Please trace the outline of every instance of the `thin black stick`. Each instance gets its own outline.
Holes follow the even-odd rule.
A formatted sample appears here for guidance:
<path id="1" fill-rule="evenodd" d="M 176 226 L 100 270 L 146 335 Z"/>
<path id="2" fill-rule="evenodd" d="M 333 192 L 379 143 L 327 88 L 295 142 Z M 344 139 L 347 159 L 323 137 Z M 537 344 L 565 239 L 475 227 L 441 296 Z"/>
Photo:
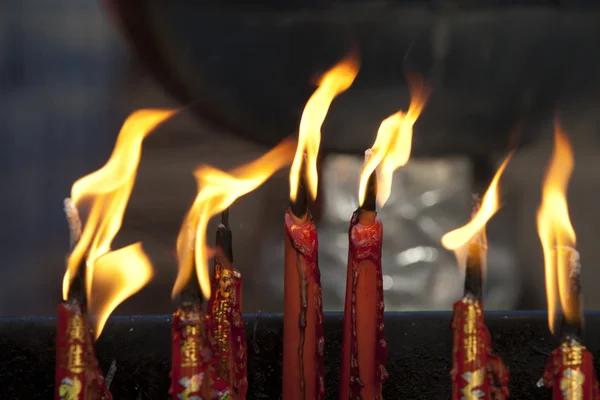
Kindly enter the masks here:
<path id="1" fill-rule="evenodd" d="M 483 227 L 470 241 L 468 245 L 464 286 L 464 295 L 470 295 L 482 301 L 483 291 L 483 263 L 486 256 L 487 248 L 487 241 L 485 233 L 485 227 Z M 478 196 L 474 195 L 473 198 L 473 208 L 472 215 L 474 216 L 480 208 L 480 200 Z"/>
<path id="2" fill-rule="evenodd" d="M 221 222 L 218 226 L 216 234 L 216 247 L 221 247 L 223 254 L 228 260 L 231 264 L 233 261 L 232 236 L 232 232 L 229 227 L 229 208 L 222 212 L 221 217 Z"/>
<path id="3" fill-rule="evenodd" d="M 305 174 L 306 170 L 305 167 L 305 163 L 303 162 L 300 172 L 297 191 L 295 200 L 290 200 L 290 209 L 294 215 L 298 218 L 303 218 L 306 214 L 308 210 L 308 195 L 306 185 Z"/>

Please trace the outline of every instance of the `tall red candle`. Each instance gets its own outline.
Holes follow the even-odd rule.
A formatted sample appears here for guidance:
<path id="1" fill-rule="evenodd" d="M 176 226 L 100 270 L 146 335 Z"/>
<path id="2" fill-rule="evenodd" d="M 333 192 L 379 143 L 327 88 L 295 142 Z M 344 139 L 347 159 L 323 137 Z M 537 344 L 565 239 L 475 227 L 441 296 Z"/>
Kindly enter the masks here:
<path id="1" fill-rule="evenodd" d="M 307 210 L 299 216 L 294 213 L 295 207 L 291 207 L 285 214 L 285 227 L 286 233 L 284 250 L 285 254 L 284 290 L 285 294 L 284 317 L 283 382 L 283 400 L 325 399 L 324 367 L 324 327 L 320 273 L 318 266 L 318 240 L 316 228 Z"/>
<path id="2" fill-rule="evenodd" d="M 232 238 L 231 231 L 228 226 L 228 209 L 222 215 L 222 221 L 217 230 L 217 253 L 215 257 L 211 296 L 208 303 L 207 312 L 207 317 L 214 342 L 214 348 L 217 358 L 216 373 L 218 377 L 226 381 L 231 389 L 231 399 L 236 400 L 245 400 L 248 386 L 247 375 L 247 349 L 242 311 L 242 275 L 233 266 Z"/>
<path id="3" fill-rule="evenodd" d="M 308 191 L 314 201 L 316 197 L 318 185 L 317 160 L 321 136 L 321 128 L 333 99 L 351 86 L 358 72 L 358 60 L 355 54 L 350 54 L 328 71 L 318 81 L 319 86 L 306 103 L 300 122 L 298 136 L 298 145 L 290 170 L 290 199 L 291 205 L 284 218 L 284 226 L 286 231 L 284 250 L 285 265 L 284 280 L 284 332 L 283 355 L 283 400 L 305 400 L 324 399 L 325 389 L 323 360 L 325 343 L 323 331 L 323 319 L 320 274 L 318 266 L 318 241 L 316 229 L 307 206 Z"/>
<path id="4" fill-rule="evenodd" d="M 354 213 L 350 222 L 348 268 L 344 317 L 344 330 L 339 400 L 382 399 L 382 385 L 388 377 L 385 362 L 387 355 L 387 348 L 384 335 L 384 306 L 381 261 L 383 227 L 375 212 L 376 184 L 376 175 L 372 173 L 363 205 Z"/>

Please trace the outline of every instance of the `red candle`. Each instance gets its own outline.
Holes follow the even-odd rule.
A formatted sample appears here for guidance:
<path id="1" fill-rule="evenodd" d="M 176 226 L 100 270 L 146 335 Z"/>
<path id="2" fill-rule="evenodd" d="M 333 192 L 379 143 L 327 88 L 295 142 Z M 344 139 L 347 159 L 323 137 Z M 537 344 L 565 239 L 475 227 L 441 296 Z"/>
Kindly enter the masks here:
<path id="1" fill-rule="evenodd" d="M 320 130 L 333 99 L 351 86 L 358 72 L 358 59 L 352 54 L 327 71 L 319 80 L 319 86 L 306 103 L 299 126 L 298 145 L 290 170 L 290 207 L 286 213 L 284 225 L 286 230 L 285 244 L 284 299 L 283 388 L 283 400 L 305 400 L 324 399 L 325 389 L 323 362 L 324 348 L 323 319 L 320 274 L 318 266 L 318 240 L 316 228 L 312 220 L 307 206 L 308 194 L 315 200 L 318 186 L 317 161 L 321 135 Z"/>
<path id="2" fill-rule="evenodd" d="M 212 282 L 212 294 L 207 306 L 207 317 L 214 342 L 217 359 L 216 373 L 218 377 L 228 382 L 233 400 L 245 400 L 248 385 L 247 376 L 247 348 L 245 335 L 244 322 L 242 316 L 242 277 L 240 272 L 234 269 L 233 264 L 232 243 L 231 231 L 227 225 L 228 209 L 222 215 L 222 223 L 218 226 L 216 243 L 217 249 L 214 265 L 214 272 Z"/>
<path id="3" fill-rule="evenodd" d="M 105 382 L 104 377 L 99 367 L 96 357 L 90 328 L 88 324 L 88 318 L 83 307 L 76 302 L 72 301 L 63 303 L 58 306 L 56 357 L 55 394 L 55 400 L 113 400 Z"/>
<path id="4" fill-rule="evenodd" d="M 228 289 L 217 290 L 209 308 L 209 316 L 204 315 L 202 304 L 203 298 L 211 299 L 214 285 L 210 277 L 208 263 L 212 253 L 206 244 L 206 228 L 212 217 L 227 210 L 236 199 L 256 189 L 275 172 L 291 163 L 295 149 L 295 144 L 287 139 L 256 160 L 226 172 L 207 165 L 200 166 L 194 172 L 198 185 L 198 193 L 184 220 L 177 242 L 177 251 L 179 270 L 172 292 L 173 298 L 181 293 L 182 302 L 178 312 L 173 316 L 171 392 L 173 400 L 184 398 L 191 395 L 205 399 L 229 398 L 233 395 L 244 399 L 247 384 L 245 376 L 246 361 L 245 338 L 241 316 L 241 278 L 231 265 L 231 238 L 225 239 L 230 233 L 225 223 L 218 229 L 217 256 L 215 262 L 221 266 L 217 268 L 220 283 L 233 285 Z M 223 333 L 225 328 L 234 342 L 224 339 Z M 217 338 L 212 337 L 213 332 L 217 332 Z M 222 365 L 221 360 L 230 365 Z M 221 351 L 226 345 L 230 348 Z M 224 278 L 230 275 L 230 281 Z M 231 309 L 222 309 L 231 305 Z"/>
<path id="5" fill-rule="evenodd" d="M 194 396 L 205 399 L 223 398 L 228 391 L 228 387 L 225 381 L 215 379 L 215 368 L 216 360 L 212 351 L 204 314 L 201 304 L 186 303 L 182 305 L 173 316 L 172 331 L 172 361 L 170 394 L 173 400 L 190 399 Z"/>
<path id="6" fill-rule="evenodd" d="M 352 216 L 349 232 L 349 245 L 348 268 L 344 317 L 344 330 L 339 400 L 382 399 L 382 386 L 388 376 L 385 364 L 387 348 L 384 336 L 384 307 L 381 260 L 383 229 L 381 221 L 376 217 L 375 206 L 376 182 L 373 173 L 364 204 Z"/>
<path id="7" fill-rule="evenodd" d="M 283 383 L 283 399 L 288 400 L 325 399 L 324 366 L 323 362 L 324 350 L 324 327 L 320 275 L 317 256 L 318 250 L 318 240 L 316 228 L 308 213 L 299 218 L 289 209 L 285 215 L 285 230 L 286 228 L 284 287 L 285 296 L 284 315 Z"/>
<path id="8" fill-rule="evenodd" d="M 544 255 L 549 327 L 551 331 L 555 332 L 555 322 L 556 304 L 560 304 L 563 317 L 560 326 L 561 345 L 553 351 L 547 364 L 541 383 L 547 387 L 551 387 L 554 400 L 580 399 L 585 400 L 593 400 L 600 399 L 598 383 L 594 369 L 592 356 L 582 343 L 580 338 L 584 323 L 581 288 L 581 266 L 576 248 L 575 232 L 570 222 L 566 194 L 568 185 L 574 165 L 573 153 L 567 137 L 557 120 L 555 124 L 553 153 L 542 187 L 542 201 L 537 215 L 538 233 L 540 237 Z"/>
<path id="9" fill-rule="evenodd" d="M 577 337 L 565 337 L 558 348 L 553 351 L 547 363 L 543 378 L 543 385 L 552 389 L 553 399 L 558 400 L 578 399 L 583 400 L 596 400 L 600 399 L 600 392 L 594 368 L 594 362 L 591 353 L 579 341 Z"/>

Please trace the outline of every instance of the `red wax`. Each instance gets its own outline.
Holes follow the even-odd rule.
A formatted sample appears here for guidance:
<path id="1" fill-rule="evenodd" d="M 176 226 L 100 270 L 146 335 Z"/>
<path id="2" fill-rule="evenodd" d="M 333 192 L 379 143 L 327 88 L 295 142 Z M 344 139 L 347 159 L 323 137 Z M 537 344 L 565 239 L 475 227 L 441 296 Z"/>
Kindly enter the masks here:
<path id="1" fill-rule="evenodd" d="M 324 365 L 324 334 L 321 287 L 317 253 L 318 249 L 318 240 L 316 228 L 309 216 L 303 220 L 296 218 L 289 209 L 285 215 L 285 227 L 286 231 L 285 250 L 284 295 L 285 299 L 284 310 L 283 386 L 282 395 L 283 400 L 320 400 L 325 398 Z M 305 291 L 305 327 L 301 329 L 300 320 L 302 311 L 301 296 L 303 288 L 300 273 L 304 276 L 306 284 Z M 302 330 L 305 339 L 302 345 Z"/>
<path id="2" fill-rule="evenodd" d="M 384 335 L 384 324 L 383 319 L 384 307 L 381 266 L 381 254 L 383 230 L 381 223 L 374 212 L 365 212 L 359 217 L 359 210 L 352 217 L 349 233 L 349 253 L 347 283 L 344 319 L 344 330 L 339 400 L 372 399 L 380 399 L 384 381 L 389 377 L 384 362 L 388 353 Z"/>
<path id="3" fill-rule="evenodd" d="M 600 399 L 600 394 L 594 368 L 592 355 L 587 349 L 576 340 L 567 338 L 563 340 L 560 346 L 553 351 L 547 363 L 543 378 L 544 386 L 552 388 L 554 400 L 566 400 L 570 399 L 587 400 L 596 400 Z"/>
<path id="4" fill-rule="evenodd" d="M 55 400 L 112 400 L 112 396 L 107 388 L 96 358 L 91 332 L 89 327 L 87 315 L 80 306 L 66 303 L 62 303 L 58 307 L 56 358 L 55 393 Z"/>

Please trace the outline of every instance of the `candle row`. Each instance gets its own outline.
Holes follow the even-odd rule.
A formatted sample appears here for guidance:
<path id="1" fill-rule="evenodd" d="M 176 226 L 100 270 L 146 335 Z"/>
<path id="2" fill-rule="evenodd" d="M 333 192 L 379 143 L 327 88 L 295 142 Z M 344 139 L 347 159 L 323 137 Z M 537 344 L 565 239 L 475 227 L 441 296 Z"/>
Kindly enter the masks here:
<path id="1" fill-rule="evenodd" d="M 285 237 L 283 385 L 283 400 L 325 399 L 325 389 L 323 357 L 325 348 L 322 297 L 318 259 L 318 233 L 310 215 L 309 203 L 316 198 L 318 185 L 317 162 L 321 128 L 333 99 L 351 86 L 358 72 L 358 59 L 352 54 L 324 74 L 304 110 L 299 127 L 298 141 L 286 140 L 256 160 L 227 172 L 204 165 L 194 171 L 198 186 L 197 196 L 185 217 L 177 241 L 178 273 L 171 296 L 180 303 L 173 317 L 171 391 L 172 399 L 245 399 L 248 386 L 246 374 L 246 348 L 242 308 L 242 276 L 233 266 L 232 232 L 229 227 L 229 208 L 237 199 L 259 187 L 277 171 L 290 165 L 290 205 L 284 216 Z M 95 357 L 93 341 L 98 338 L 110 313 L 124 300 L 138 291 L 152 278 L 153 269 L 140 243 L 111 251 L 111 243 L 119 230 L 134 183 L 144 138 L 175 112 L 168 110 L 141 110 L 131 115 L 124 124 L 107 165 L 75 182 L 65 205 L 71 236 L 71 249 L 63 282 L 63 301 L 58 308 L 56 399 L 112 399 Z M 359 207 L 350 218 L 349 245 L 339 399 L 381 399 L 387 372 L 381 256 L 383 228 L 375 210 L 389 198 L 393 172 L 409 160 L 413 126 L 424 107 L 431 89 L 419 77 L 407 74 L 412 97 L 408 110 L 395 113 L 381 123 L 373 147 L 367 150 L 358 188 Z M 600 399 L 591 357 L 579 339 L 583 320 L 581 310 L 580 273 L 573 229 L 570 225 L 565 192 L 573 165 L 569 142 L 557 123 L 555 134 L 555 150 L 543 187 L 542 204 L 538 213 L 538 229 L 544 250 L 550 323 L 553 330 L 557 302 L 562 309 L 561 346 L 552 355 L 541 384 L 553 387 L 555 399 Z M 452 399 L 502 399 L 508 397 L 508 370 L 493 350 L 491 337 L 484 323 L 482 282 L 487 251 L 485 225 L 499 208 L 499 180 L 511 157 L 510 153 L 498 170 L 481 202 L 477 201 L 471 221 L 441 238 L 445 248 L 456 251 L 459 265 L 465 268 L 465 295 L 455 303 L 451 326 L 454 337 L 452 380 Z M 221 214 L 214 251 L 207 245 L 206 232 L 209 220 Z M 83 228 L 78 213 L 84 204 L 88 213 Z M 214 259 L 212 275 L 207 263 Z"/>

